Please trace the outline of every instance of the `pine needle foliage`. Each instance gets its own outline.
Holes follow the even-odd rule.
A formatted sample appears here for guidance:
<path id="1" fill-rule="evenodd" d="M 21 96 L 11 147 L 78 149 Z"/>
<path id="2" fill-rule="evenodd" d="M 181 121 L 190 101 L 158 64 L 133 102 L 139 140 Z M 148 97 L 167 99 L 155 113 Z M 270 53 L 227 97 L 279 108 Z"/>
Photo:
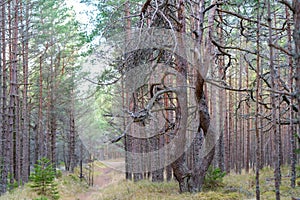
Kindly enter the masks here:
<path id="1" fill-rule="evenodd" d="M 41 158 L 35 166 L 34 168 L 34 172 L 31 174 L 30 179 L 32 182 L 29 186 L 39 195 L 43 195 L 41 196 L 47 197 L 52 200 L 56 200 L 59 199 L 59 195 L 57 187 L 57 184 L 54 182 L 56 175 L 50 160 L 46 158 Z"/>
<path id="2" fill-rule="evenodd" d="M 204 184 L 205 188 L 213 188 L 221 186 L 223 186 L 223 179 L 226 174 L 227 173 L 220 171 L 222 170 L 218 168 L 214 168 L 210 166 L 205 177 Z"/>

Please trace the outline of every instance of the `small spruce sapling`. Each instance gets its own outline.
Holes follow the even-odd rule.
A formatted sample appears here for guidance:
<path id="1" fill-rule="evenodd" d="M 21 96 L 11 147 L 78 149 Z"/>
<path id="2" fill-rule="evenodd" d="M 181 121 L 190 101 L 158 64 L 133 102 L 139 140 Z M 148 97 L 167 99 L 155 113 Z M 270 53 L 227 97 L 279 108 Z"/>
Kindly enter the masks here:
<path id="1" fill-rule="evenodd" d="M 34 172 L 31 174 L 30 179 L 32 182 L 29 186 L 39 195 L 50 198 L 50 199 L 55 200 L 59 199 L 58 188 L 57 190 L 57 185 L 54 181 L 55 177 L 55 172 L 51 163 L 49 159 L 45 158 L 41 158 L 35 166 L 34 168 Z"/>

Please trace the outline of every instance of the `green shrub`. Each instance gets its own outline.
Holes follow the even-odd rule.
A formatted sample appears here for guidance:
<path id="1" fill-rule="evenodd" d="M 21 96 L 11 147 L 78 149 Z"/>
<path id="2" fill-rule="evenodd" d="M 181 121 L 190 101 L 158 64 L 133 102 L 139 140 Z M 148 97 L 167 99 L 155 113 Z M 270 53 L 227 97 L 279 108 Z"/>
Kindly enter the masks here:
<path id="1" fill-rule="evenodd" d="M 62 171 L 60 170 L 56 170 L 56 178 L 61 178 L 62 176 Z"/>
<path id="2" fill-rule="evenodd" d="M 223 184 L 223 178 L 226 174 L 226 173 L 221 171 L 221 169 L 217 168 L 209 167 L 209 168 L 205 177 L 204 182 L 204 187 L 207 188 L 212 188 L 220 186 L 224 185 Z"/>
<path id="3" fill-rule="evenodd" d="M 35 172 L 31 174 L 30 179 L 32 182 L 29 186 L 39 195 L 41 195 L 49 198 L 55 200 L 59 199 L 58 188 L 57 190 L 57 185 L 54 181 L 56 175 L 52 165 L 49 159 L 45 158 L 41 158 L 35 166 L 34 171 Z M 45 197 L 40 197 L 43 198 Z"/>
<path id="4" fill-rule="evenodd" d="M 43 196 L 41 197 L 33 199 L 35 200 L 48 200 L 48 198 Z"/>
<path id="5" fill-rule="evenodd" d="M 297 178 L 300 178 L 300 166 L 298 164 L 296 167 L 296 172 Z"/>
<path id="6" fill-rule="evenodd" d="M 19 186 L 18 182 L 14 179 L 13 178 L 12 175 L 11 173 L 8 173 L 8 179 L 7 188 L 11 191 L 18 187 Z M 10 179 L 11 181 L 13 179 L 13 182 L 12 184 L 10 181 Z"/>

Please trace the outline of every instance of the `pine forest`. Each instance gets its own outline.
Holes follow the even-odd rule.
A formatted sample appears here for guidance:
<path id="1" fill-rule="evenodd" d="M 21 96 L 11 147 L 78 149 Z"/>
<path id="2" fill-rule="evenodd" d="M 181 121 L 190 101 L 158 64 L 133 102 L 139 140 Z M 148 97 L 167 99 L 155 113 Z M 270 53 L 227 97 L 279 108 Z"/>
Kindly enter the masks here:
<path id="1" fill-rule="evenodd" d="M 300 199 L 300 0 L 294 0 L 125 0 L 1 0 L 0 8 L 0 200 L 20 199 L 47 200 L 152 199 L 211 199 L 215 200 L 264 199 Z"/>

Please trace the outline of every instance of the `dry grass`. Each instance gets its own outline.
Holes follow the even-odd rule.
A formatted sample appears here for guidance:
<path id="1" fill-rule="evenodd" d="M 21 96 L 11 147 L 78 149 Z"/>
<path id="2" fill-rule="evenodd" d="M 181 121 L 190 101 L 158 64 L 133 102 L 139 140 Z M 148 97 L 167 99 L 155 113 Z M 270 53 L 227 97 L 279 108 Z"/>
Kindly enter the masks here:
<path id="1" fill-rule="evenodd" d="M 225 193 L 222 191 L 206 192 L 195 194 L 191 194 L 187 193 L 181 194 L 178 193 L 178 185 L 175 181 L 160 183 L 153 183 L 149 181 L 142 181 L 135 183 L 128 181 L 123 180 L 116 184 L 110 186 L 106 188 L 99 191 L 99 195 L 94 199 L 101 200 L 112 200 L 110 199 L 119 200 L 145 200 L 143 199 L 152 200 L 162 200 L 166 199 L 179 200 L 190 200 L 194 199 L 201 200 L 237 200 L 241 199 L 241 195 L 235 192 Z"/>
<path id="2" fill-rule="evenodd" d="M 59 194 L 62 200 L 74 200 L 74 196 L 75 196 L 79 193 L 81 193 L 88 190 L 87 184 L 85 182 L 81 182 L 77 175 L 71 174 L 65 174 L 60 178 L 55 181 L 58 185 Z M 10 192 L 2 196 L 0 196 L 0 200 L 32 200 L 39 197 L 36 193 L 32 191 L 28 184 L 23 187 L 17 188 Z"/>
<path id="3" fill-rule="evenodd" d="M 0 196 L 0 200 L 30 200 L 38 197 L 38 195 L 31 191 L 29 187 L 28 186 L 24 186 L 26 187 L 16 189 L 11 192 L 4 194 L 6 195 Z"/>
<path id="4" fill-rule="evenodd" d="M 225 176 L 224 181 L 225 187 L 232 191 L 237 191 L 243 195 L 245 199 L 255 198 L 255 176 L 253 172 L 249 174 L 242 173 L 241 175 L 236 174 L 232 174 Z M 261 199 L 266 200 L 271 200 L 275 199 L 274 175 L 274 169 L 266 167 L 260 171 L 260 185 Z M 300 187 L 296 186 L 294 189 L 290 187 L 290 172 L 288 167 L 282 167 L 282 182 L 280 190 L 281 194 L 281 200 L 289 200 L 293 197 L 300 197 Z"/>
<path id="5" fill-rule="evenodd" d="M 77 178 L 79 176 L 72 174 L 64 174 L 57 182 L 59 187 L 60 195 L 62 200 L 76 200 L 79 194 L 92 192 L 92 199 L 99 200 L 165 200 L 169 199 L 176 200 L 191 200 L 195 199 L 200 200 L 231 200 L 254 199 L 255 195 L 255 177 L 253 173 L 247 174 L 244 173 L 240 175 L 236 174 L 231 174 L 224 177 L 224 186 L 213 188 L 213 190 L 208 190 L 201 193 L 193 194 L 186 193 L 184 194 L 179 194 L 178 189 L 178 185 L 175 181 L 160 183 L 153 183 L 149 181 L 141 181 L 137 183 L 124 180 L 124 175 L 119 172 L 113 171 L 106 175 L 109 176 L 111 181 L 109 185 L 97 190 L 89 188 Z M 266 200 L 270 199 L 275 199 L 273 170 L 269 168 L 264 168 L 261 172 L 261 199 Z M 295 189 L 289 188 L 290 180 L 288 168 L 283 168 L 282 173 L 281 199 L 291 199 L 291 197 L 300 197 L 300 188 L 298 185 Z M 28 186 L 24 186 L 26 187 L 17 189 L 10 193 L 0 197 L 0 200 L 28 200 L 36 198 L 36 194 L 32 192 Z"/>

